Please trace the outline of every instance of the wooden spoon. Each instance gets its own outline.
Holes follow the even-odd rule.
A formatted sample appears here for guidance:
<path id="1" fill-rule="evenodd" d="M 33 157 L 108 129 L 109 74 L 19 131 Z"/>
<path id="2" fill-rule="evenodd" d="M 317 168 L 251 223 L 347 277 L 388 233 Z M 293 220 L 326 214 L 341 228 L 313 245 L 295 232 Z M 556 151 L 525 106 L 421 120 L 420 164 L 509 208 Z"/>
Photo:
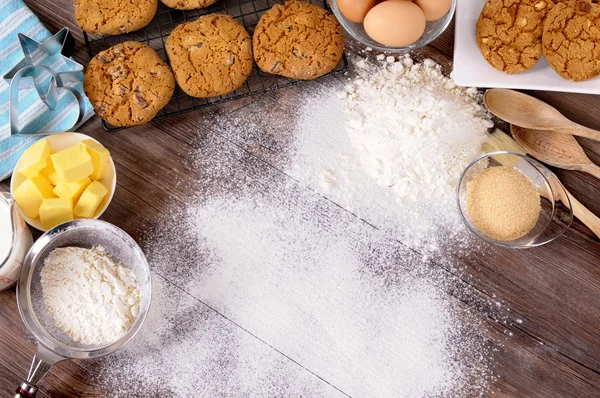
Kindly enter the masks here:
<path id="1" fill-rule="evenodd" d="M 600 167 L 592 162 L 587 156 L 577 141 L 572 135 L 564 134 L 556 134 L 554 131 L 529 129 L 521 127 L 515 125 L 511 125 L 511 132 L 514 138 L 529 154 L 543 162 L 556 167 L 569 170 L 574 170 L 586 172 L 600 179 Z"/>
<path id="2" fill-rule="evenodd" d="M 595 140 L 600 141 L 600 131 L 594 130 L 580 125 L 571 121 L 564 116 L 556 109 L 542 101 L 528 95 L 513 90 L 501 89 L 489 89 L 484 96 L 484 102 L 489 111 L 498 117 L 514 125 L 536 130 L 551 130 L 563 134 L 577 135 Z"/>

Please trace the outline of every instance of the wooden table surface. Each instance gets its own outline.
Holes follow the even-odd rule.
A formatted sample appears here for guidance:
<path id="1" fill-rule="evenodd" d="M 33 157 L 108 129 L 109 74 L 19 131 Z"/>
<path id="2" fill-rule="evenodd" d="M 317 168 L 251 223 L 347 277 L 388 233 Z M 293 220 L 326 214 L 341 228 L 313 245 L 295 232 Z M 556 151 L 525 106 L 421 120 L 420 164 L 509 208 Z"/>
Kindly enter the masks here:
<path id="1" fill-rule="evenodd" d="M 566 234 L 555 242 L 544 247 L 525 251 L 513 251 L 489 247 L 460 259 L 465 269 L 459 275 L 461 283 L 477 293 L 463 303 L 482 319 L 492 347 L 494 379 L 486 394 L 490 396 L 580 397 L 600 397 L 600 241 L 576 220 Z M 235 112 L 259 98 L 250 98 L 112 134 L 104 133 L 99 118 L 95 117 L 78 130 L 100 140 L 112 152 L 119 176 L 115 199 L 102 218 L 123 228 L 137 240 L 142 239 L 143 231 L 155 226 L 170 202 L 184 200 L 185 194 L 180 191 L 191 180 L 184 155 L 191 149 L 202 149 L 208 135 L 225 146 L 233 146 L 245 152 L 245 156 L 270 164 L 270 154 L 249 143 L 241 136 L 224 136 L 207 128 L 218 117 Z M 34 349 L 18 314 L 14 289 L 0 293 L 0 395 L 7 396 L 27 373 Z M 83 361 L 65 361 L 54 367 L 41 383 L 39 396 L 114 396 L 109 387 L 92 383 L 89 374 L 94 371 Z M 542 92 L 532 94 L 556 107 L 572 120 L 600 130 L 600 96 Z M 71 27 L 77 42 L 75 57 L 83 61 L 87 60 L 82 34 L 72 21 L 72 0 L 27 0 L 28 4 L 53 33 L 65 26 Z M 600 181 L 581 173 L 556 170 L 565 186 L 596 214 L 600 214 Z M 450 27 L 445 34 L 416 56 L 428 56 L 447 64 L 452 57 L 454 28 Z M 593 161 L 600 163 L 600 144 L 580 140 Z M 276 93 L 269 93 L 264 96 L 294 97 L 298 86 Z M 349 54 L 356 51 L 351 44 Z"/>

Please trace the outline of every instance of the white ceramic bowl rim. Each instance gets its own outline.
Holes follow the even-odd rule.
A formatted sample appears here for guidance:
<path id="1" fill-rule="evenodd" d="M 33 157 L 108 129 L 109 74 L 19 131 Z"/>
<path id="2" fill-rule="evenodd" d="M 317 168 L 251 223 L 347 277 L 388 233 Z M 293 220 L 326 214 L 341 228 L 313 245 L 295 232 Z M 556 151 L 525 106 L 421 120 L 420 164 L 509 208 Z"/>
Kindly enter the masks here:
<path id="1" fill-rule="evenodd" d="M 109 159 L 109 167 L 112 172 L 112 182 L 107 186 L 108 192 L 107 197 L 99 210 L 91 219 L 98 219 L 105 211 L 111 202 L 116 188 L 117 176 L 114 162 L 111 155 Z M 44 139 L 55 140 L 60 139 L 77 141 L 77 143 L 86 139 L 90 139 L 102 145 L 99 141 L 92 137 L 85 134 L 74 132 L 66 132 L 53 134 L 43 137 Z M 45 232 L 47 229 L 43 228 L 39 219 L 32 219 L 26 215 L 20 207 L 15 203 L 15 207 L 22 218 L 29 225 L 38 230 Z M 12 196 L 14 192 L 18 187 L 16 175 L 18 175 L 18 168 L 22 158 L 21 156 L 14 168 L 10 184 L 10 192 Z"/>

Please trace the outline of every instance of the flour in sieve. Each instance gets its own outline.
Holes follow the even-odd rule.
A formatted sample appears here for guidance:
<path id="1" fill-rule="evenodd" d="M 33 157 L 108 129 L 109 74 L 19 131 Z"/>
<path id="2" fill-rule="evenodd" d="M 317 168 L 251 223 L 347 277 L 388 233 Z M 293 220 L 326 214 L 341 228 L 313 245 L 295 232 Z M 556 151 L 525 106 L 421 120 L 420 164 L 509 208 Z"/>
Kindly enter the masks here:
<path id="1" fill-rule="evenodd" d="M 140 288 L 132 271 L 127 268 L 113 262 L 102 247 L 87 249 L 75 247 L 55 248 L 45 260 L 41 273 L 41 283 L 44 302 L 57 327 L 61 329 L 76 342 L 92 345 L 109 344 L 119 339 L 132 325 L 139 312 L 140 296 Z"/>

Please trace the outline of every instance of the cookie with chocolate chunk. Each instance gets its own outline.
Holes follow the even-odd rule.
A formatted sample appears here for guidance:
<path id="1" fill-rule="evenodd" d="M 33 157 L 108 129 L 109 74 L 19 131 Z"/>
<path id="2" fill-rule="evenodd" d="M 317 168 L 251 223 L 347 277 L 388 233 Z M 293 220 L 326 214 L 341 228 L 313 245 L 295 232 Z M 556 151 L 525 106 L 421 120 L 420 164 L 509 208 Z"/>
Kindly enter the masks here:
<path id="1" fill-rule="evenodd" d="M 260 19 L 254 33 L 253 40 L 253 50 L 256 62 L 260 69 L 266 72 L 291 78 L 307 80 L 314 79 L 332 71 L 338 64 L 343 56 L 344 48 L 344 42 L 343 31 L 337 19 L 331 13 L 320 7 L 303 1 L 291 1 L 284 4 L 277 4 L 267 11 Z"/>
<path id="2" fill-rule="evenodd" d="M 490 0 L 484 5 L 476 26 L 476 40 L 481 53 L 491 66 L 509 74 L 517 74 L 532 68 L 539 60 L 543 54 L 542 35 L 546 14 L 554 7 L 554 0 Z"/>
<path id="3" fill-rule="evenodd" d="M 158 0 L 130 0 L 126 1 L 114 0 L 74 0 L 75 21 L 82 30 L 89 33 L 97 35 L 116 35 L 137 30 L 149 24 L 154 17 L 156 13 L 158 5 Z"/>
<path id="4" fill-rule="evenodd" d="M 201 17 L 195 21 L 182 24 L 176 27 L 169 36 L 166 42 L 166 50 L 178 84 L 190 96 L 202 98 L 214 97 L 232 92 L 241 86 L 249 76 L 253 65 L 251 39 L 249 34 L 241 24 L 234 20 L 232 16 L 221 14 L 210 14 Z"/>
<path id="5" fill-rule="evenodd" d="M 169 101 L 173 94 L 175 86 L 175 80 L 172 72 L 168 65 L 160 59 L 156 52 L 146 44 L 131 41 L 119 44 L 99 53 L 91 60 L 86 69 L 84 80 L 84 90 L 98 115 L 112 125 L 120 127 L 140 125 L 151 121 L 156 115 Z"/>
<path id="6" fill-rule="evenodd" d="M 543 40 L 543 48 L 544 54 L 550 65 L 561 77 L 573 81 L 584 81 L 600 75 L 600 6 L 587 1 L 573 1 L 565 3 L 558 3 L 548 14 L 544 25 Z"/>

